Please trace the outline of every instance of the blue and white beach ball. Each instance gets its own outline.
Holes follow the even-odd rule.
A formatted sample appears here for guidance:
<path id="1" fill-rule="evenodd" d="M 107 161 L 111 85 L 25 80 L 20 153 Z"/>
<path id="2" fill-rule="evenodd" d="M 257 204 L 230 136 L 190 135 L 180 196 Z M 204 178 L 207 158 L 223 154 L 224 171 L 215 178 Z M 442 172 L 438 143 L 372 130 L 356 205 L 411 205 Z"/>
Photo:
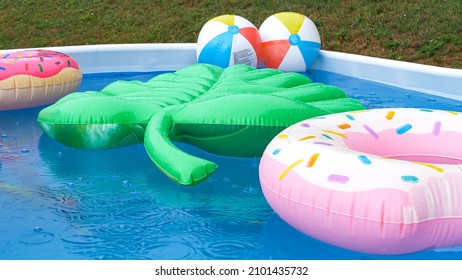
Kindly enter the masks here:
<path id="1" fill-rule="evenodd" d="M 261 46 L 261 40 L 258 29 L 249 21 L 242 17 L 235 15 L 222 15 L 209 20 L 202 28 L 199 34 L 196 51 L 197 57 L 199 63 L 207 63 L 216 65 L 221 67 L 225 67 L 237 64 L 247 64 L 256 67 L 259 61 Z"/>
<path id="2" fill-rule="evenodd" d="M 285 12 L 272 15 L 264 21 L 259 29 L 262 41 L 262 66 L 277 69 L 285 71 L 303 72 L 309 69 L 315 61 L 319 53 L 321 45 L 320 35 L 314 23 L 306 16 L 298 13 L 288 12 Z"/>

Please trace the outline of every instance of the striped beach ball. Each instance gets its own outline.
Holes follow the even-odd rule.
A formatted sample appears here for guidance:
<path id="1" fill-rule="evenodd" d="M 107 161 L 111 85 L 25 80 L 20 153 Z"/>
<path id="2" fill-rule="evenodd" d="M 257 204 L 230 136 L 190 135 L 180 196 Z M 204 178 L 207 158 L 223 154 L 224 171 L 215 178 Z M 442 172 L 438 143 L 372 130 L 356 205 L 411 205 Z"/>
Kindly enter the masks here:
<path id="1" fill-rule="evenodd" d="M 260 56 L 261 44 L 261 40 L 258 29 L 249 21 L 242 17 L 235 15 L 222 15 L 209 20 L 202 28 L 199 34 L 198 39 L 196 52 L 197 58 L 199 63 L 207 63 L 216 65 L 221 67 L 225 67 L 237 64 L 247 64 L 256 67 Z"/>
<path id="2" fill-rule="evenodd" d="M 286 71 L 303 72 L 309 69 L 316 59 L 319 53 L 321 45 L 320 35 L 314 23 L 306 16 L 298 13 L 288 12 L 283 12 L 272 15 L 264 21 L 259 29 L 262 41 L 262 66 Z"/>

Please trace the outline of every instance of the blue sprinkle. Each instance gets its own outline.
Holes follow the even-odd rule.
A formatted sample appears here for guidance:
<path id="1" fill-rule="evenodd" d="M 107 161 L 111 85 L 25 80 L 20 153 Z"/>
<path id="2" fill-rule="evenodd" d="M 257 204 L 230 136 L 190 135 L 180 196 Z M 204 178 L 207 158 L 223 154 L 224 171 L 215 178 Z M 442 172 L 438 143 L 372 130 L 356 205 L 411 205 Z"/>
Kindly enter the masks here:
<path id="1" fill-rule="evenodd" d="M 275 149 L 272 153 L 273 155 L 277 155 L 281 150 L 282 149 L 279 148 Z"/>
<path id="2" fill-rule="evenodd" d="M 2 67 L 0 67 L 0 70 L 6 70 L 6 68 Z"/>
<path id="3" fill-rule="evenodd" d="M 406 124 L 396 129 L 396 133 L 400 135 L 405 133 L 411 129 L 412 127 L 412 125 L 410 124 Z"/>
<path id="4" fill-rule="evenodd" d="M 410 183 L 418 183 L 419 181 L 419 179 L 415 176 L 409 175 L 405 175 L 401 177 L 401 179 L 403 182 Z"/>
<path id="5" fill-rule="evenodd" d="M 326 134 L 323 134 L 321 135 L 331 140 L 333 140 L 333 138 Z"/>
<path id="6" fill-rule="evenodd" d="M 346 115 L 346 117 L 350 120 L 354 121 L 355 120 L 354 116 L 350 115 Z"/>
<path id="7" fill-rule="evenodd" d="M 371 162 L 369 158 L 363 155 L 359 155 L 361 156 L 358 156 L 358 158 L 363 164 L 367 165 L 371 164 Z"/>
<path id="8" fill-rule="evenodd" d="M 433 110 L 429 109 L 420 109 L 420 111 L 425 112 L 433 112 Z"/>
<path id="9" fill-rule="evenodd" d="M 6 54 L 8 55 L 3 56 L 3 60 L 4 59 L 10 56 L 10 54 Z"/>

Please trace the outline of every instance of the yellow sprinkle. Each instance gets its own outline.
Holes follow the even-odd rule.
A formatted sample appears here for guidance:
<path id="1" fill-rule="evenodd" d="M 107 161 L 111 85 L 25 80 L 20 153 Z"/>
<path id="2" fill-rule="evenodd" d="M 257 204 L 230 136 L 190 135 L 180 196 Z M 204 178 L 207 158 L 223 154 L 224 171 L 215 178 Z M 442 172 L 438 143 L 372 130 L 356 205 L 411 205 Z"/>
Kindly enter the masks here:
<path id="1" fill-rule="evenodd" d="M 305 137 L 300 138 L 297 140 L 302 141 L 312 139 L 317 137 L 315 136 L 307 136 Z"/>
<path id="2" fill-rule="evenodd" d="M 386 119 L 391 120 L 392 120 L 395 114 L 395 112 L 393 111 L 388 111 L 385 117 Z"/>
<path id="3" fill-rule="evenodd" d="M 300 159 L 296 161 L 287 167 L 280 175 L 278 179 L 281 180 L 286 176 L 289 171 L 291 171 L 291 170 L 302 162 L 303 162 L 303 159 Z"/>
<path id="4" fill-rule="evenodd" d="M 3 63 L 8 64 L 14 64 L 14 61 L 3 61 Z"/>
<path id="5" fill-rule="evenodd" d="M 442 173 L 443 172 L 445 171 L 441 168 L 434 165 L 429 164 L 420 162 L 414 162 L 417 164 L 428 167 Z"/>
<path id="6" fill-rule="evenodd" d="M 284 139 L 288 138 L 288 135 L 287 134 L 281 134 L 277 137 L 280 138 Z"/>
<path id="7" fill-rule="evenodd" d="M 324 132 L 340 136 L 344 138 L 346 138 L 348 137 L 344 134 L 330 130 L 323 130 Z"/>
<path id="8" fill-rule="evenodd" d="M 382 159 L 387 160 L 395 160 L 397 159 L 386 157 L 381 157 Z"/>
<path id="9" fill-rule="evenodd" d="M 316 161 L 319 156 L 319 153 L 315 153 L 317 154 L 313 154 L 308 162 L 306 166 L 309 168 L 313 166 L 314 165 Z"/>
<path id="10" fill-rule="evenodd" d="M 446 110 L 446 112 L 447 112 L 454 115 L 458 115 L 458 113 L 453 111 L 450 111 Z"/>

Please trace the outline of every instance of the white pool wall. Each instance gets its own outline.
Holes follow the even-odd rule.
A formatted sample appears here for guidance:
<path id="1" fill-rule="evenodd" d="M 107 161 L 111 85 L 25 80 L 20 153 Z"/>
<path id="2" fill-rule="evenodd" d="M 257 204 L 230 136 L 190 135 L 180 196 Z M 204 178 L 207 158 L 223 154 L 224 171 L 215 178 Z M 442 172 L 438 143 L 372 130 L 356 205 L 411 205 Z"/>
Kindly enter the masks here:
<path id="1" fill-rule="evenodd" d="M 445 68 L 378 58 L 322 50 L 312 69 L 326 71 L 403 88 L 454 99 L 462 101 L 462 69 Z M 53 47 L 47 48 L 69 54 L 77 60 L 84 74 L 95 73 L 128 72 L 174 71 L 197 62 L 196 55 L 196 43 L 170 43 L 168 44 L 116 44 Z M 7 53 L 18 50 L 4 50 L 0 53 Z"/>
<path id="2" fill-rule="evenodd" d="M 336 52 L 322 51 L 312 68 L 336 73 L 344 75 L 377 82 L 389 85 L 454 99 L 458 100 L 462 100 L 462 70 L 458 69 L 439 67 L 413 63 L 370 57 Z"/>

